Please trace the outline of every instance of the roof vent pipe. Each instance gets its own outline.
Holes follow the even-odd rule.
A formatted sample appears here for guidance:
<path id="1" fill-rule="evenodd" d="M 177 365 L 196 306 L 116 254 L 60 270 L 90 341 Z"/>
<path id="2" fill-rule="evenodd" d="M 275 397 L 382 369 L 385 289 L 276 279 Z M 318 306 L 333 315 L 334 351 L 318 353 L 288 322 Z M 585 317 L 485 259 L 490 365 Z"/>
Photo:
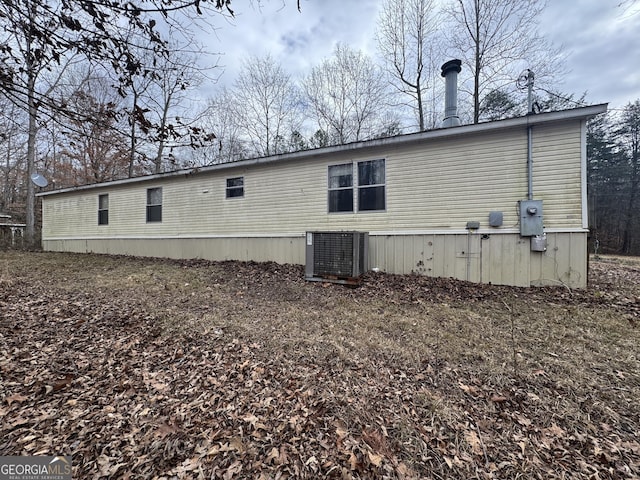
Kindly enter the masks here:
<path id="1" fill-rule="evenodd" d="M 457 111 L 457 78 L 458 74 L 461 70 L 461 60 L 457 59 L 449 61 L 442 65 L 441 69 L 442 69 L 441 75 L 445 78 L 446 85 L 445 94 L 445 117 L 441 125 L 443 128 L 455 126 L 459 126 L 460 122 Z"/>

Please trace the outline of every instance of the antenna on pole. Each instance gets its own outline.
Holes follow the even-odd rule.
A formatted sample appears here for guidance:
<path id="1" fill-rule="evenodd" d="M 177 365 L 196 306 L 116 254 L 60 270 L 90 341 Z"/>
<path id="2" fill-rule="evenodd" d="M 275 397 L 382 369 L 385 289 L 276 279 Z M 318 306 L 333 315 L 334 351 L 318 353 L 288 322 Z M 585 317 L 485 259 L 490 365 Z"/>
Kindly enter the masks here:
<path id="1" fill-rule="evenodd" d="M 530 69 L 527 69 L 519 76 L 516 83 L 518 88 L 521 90 L 527 89 L 528 94 L 527 98 L 528 104 L 528 114 L 536 113 L 534 109 L 537 105 L 533 100 L 534 74 Z"/>

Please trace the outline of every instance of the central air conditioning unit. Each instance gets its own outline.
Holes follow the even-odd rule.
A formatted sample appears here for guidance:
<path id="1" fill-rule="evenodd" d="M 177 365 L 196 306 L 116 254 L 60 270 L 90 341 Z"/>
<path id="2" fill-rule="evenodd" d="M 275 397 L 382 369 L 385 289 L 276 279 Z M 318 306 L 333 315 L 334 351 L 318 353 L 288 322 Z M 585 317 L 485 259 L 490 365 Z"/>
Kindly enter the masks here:
<path id="1" fill-rule="evenodd" d="M 368 232 L 338 231 L 336 232 L 306 232 L 306 260 L 305 279 L 312 281 L 323 281 L 354 285 L 359 283 L 361 275 L 368 271 Z"/>

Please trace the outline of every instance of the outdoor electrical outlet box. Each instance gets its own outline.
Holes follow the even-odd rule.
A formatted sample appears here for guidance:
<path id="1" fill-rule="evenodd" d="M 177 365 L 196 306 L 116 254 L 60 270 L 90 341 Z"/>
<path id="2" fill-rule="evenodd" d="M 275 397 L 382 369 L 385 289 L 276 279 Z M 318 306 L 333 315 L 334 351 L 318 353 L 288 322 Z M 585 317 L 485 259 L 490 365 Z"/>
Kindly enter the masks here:
<path id="1" fill-rule="evenodd" d="M 531 251 L 538 252 L 545 252 L 547 249 L 547 238 L 546 233 L 542 235 L 532 236 L 531 239 Z"/>
<path id="2" fill-rule="evenodd" d="M 476 230 L 480 228 L 480 222 L 476 221 L 468 221 L 466 225 L 466 229 L 471 230 Z"/>
<path id="3" fill-rule="evenodd" d="M 538 236 L 543 234 L 543 204 L 541 200 L 522 200 L 519 202 L 520 210 L 520 236 L 527 237 Z"/>

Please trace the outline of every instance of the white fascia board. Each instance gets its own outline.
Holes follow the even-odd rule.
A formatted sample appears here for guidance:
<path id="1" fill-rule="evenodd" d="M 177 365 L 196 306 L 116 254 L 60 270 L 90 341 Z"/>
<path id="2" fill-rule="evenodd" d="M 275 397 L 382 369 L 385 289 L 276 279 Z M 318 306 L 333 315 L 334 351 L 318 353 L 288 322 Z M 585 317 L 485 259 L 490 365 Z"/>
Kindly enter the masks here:
<path id="1" fill-rule="evenodd" d="M 310 160 L 319 157 L 324 157 L 334 154 L 390 147 L 394 147 L 444 138 L 454 138 L 459 136 L 503 130 L 569 120 L 584 120 L 607 111 L 607 103 L 553 112 L 534 114 L 503 120 L 445 128 L 352 143 L 271 156 L 224 163 L 203 167 L 198 167 L 163 173 L 67 188 L 37 193 L 36 196 L 45 196 L 111 187 L 135 183 L 158 181 L 174 177 L 197 175 L 222 170 L 244 168 L 277 162 Z"/>

